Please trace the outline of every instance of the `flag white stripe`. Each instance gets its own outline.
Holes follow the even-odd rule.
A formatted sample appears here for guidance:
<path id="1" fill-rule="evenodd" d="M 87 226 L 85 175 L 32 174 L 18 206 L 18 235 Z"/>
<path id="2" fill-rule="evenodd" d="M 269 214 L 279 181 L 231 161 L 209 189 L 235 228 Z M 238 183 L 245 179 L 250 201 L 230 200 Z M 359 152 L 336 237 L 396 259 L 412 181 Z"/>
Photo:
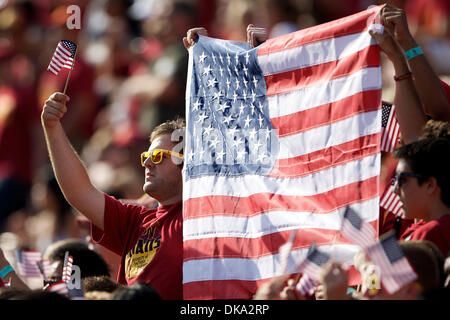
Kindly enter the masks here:
<path id="1" fill-rule="evenodd" d="M 307 154 L 347 142 L 354 140 L 360 137 L 378 133 L 380 132 L 381 113 L 376 111 L 357 114 L 351 117 L 331 124 L 327 126 L 322 126 L 303 132 L 283 137 L 279 139 L 279 148 L 278 159 L 286 159 Z M 346 135 L 341 133 L 346 131 Z"/>
<path id="2" fill-rule="evenodd" d="M 346 208 L 344 208 L 325 214 L 315 214 L 310 212 L 286 211 L 275 211 L 263 213 L 249 218 L 217 215 L 211 217 L 207 217 L 185 220 L 183 224 L 183 241 L 209 238 L 222 237 L 229 237 L 255 239 L 266 235 L 283 231 L 299 229 L 299 233 L 303 229 L 312 228 L 316 228 L 332 230 L 340 230 L 342 222 L 342 218 Z M 376 207 L 378 202 L 378 197 L 370 200 L 350 205 L 352 209 L 363 214 L 363 219 L 367 221 L 375 221 L 379 216 L 373 212 L 372 208 Z"/>
<path id="3" fill-rule="evenodd" d="M 360 70 L 348 76 L 326 81 L 306 87 L 298 90 L 283 94 L 271 96 L 267 97 L 269 114 L 269 118 L 279 117 L 310 109 L 329 103 L 337 101 L 364 91 L 381 89 L 381 67 L 372 67 Z M 281 109 L 279 106 L 283 106 Z"/>
<path id="4" fill-rule="evenodd" d="M 324 40 L 285 50 L 278 52 L 272 52 L 258 56 L 258 61 L 264 76 L 276 74 L 303 68 L 333 61 L 352 55 L 375 43 L 373 39 L 366 30 L 364 32 Z"/>
<path id="5" fill-rule="evenodd" d="M 218 259 L 206 259 L 185 261 L 183 264 L 183 284 L 197 281 L 220 280 L 232 280 L 255 281 L 278 276 L 277 272 L 279 267 L 277 260 L 278 253 L 274 255 L 270 255 L 255 259 L 234 258 Z M 353 256 L 360 250 L 359 246 L 353 245 L 336 244 L 332 245 L 324 245 L 320 247 L 320 250 L 333 256 L 337 263 L 348 262 L 353 263 Z M 291 251 L 289 267 L 297 265 L 306 258 L 309 248 L 297 250 Z"/>
<path id="6" fill-rule="evenodd" d="M 259 193 L 267 193 L 297 196 L 311 196 L 330 191 L 342 186 L 361 181 L 378 176 L 380 168 L 380 153 L 333 167 L 305 176 L 287 179 L 285 178 L 274 178 L 256 175 L 234 176 L 227 177 L 221 176 L 206 176 L 185 180 L 183 189 L 184 195 L 183 199 L 195 198 L 214 195 L 245 197 Z"/>

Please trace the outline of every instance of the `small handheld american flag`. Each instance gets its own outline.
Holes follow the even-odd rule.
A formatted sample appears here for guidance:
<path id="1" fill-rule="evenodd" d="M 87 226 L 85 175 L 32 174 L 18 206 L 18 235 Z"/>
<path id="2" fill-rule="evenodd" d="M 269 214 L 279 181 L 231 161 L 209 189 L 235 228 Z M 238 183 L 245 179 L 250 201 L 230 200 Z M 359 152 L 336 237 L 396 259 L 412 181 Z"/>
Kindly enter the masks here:
<path id="1" fill-rule="evenodd" d="M 69 253 L 70 252 L 66 251 L 65 256 L 63 269 L 62 278 L 63 282 L 68 283 L 70 280 L 72 272 L 73 258 Z"/>
<path id="2" fill-rule="evenodd" d="M 376 240 L 376 232 L 374 228 L 368 223 L 361 218 L 352 208 L 348 207 L 347 208 L 344 214 L 341 229 L 342 234 L 347 238 L 356 244 L 360 245 L 362 247 L 366 247 L 372 245 Z"/>
<path id="3" fill-rule="evenodd" d="M 41 260 L 41 251 L 28 251 L 16 250 L 16 255 L 18 266 L 18 271 L 21 276 L 26 277 L 40 277 L 41 275 L 40 270 L 39 272 L 38 264 Z"/>
<path id="4" fill-rule="evenodd" d="M 382 124 L 381 147 L 381 151 L 386 152 L 393 152 L 396 146 L 398 137 L 400 133 L 400 129 L 395 113 L 395 109 L 394 105 L 384 102 L 382 104 Z"/>
<path id="5" fill-rule="evenodd" d="M 62 68 L 65 68 L 71 70 L 73 66 L 76 52 L 77 50 L 77 45 L 69 40 L 61 40 L 58 44 L 56 48 L 47 70 L 48 70 L 54 74 L 57 75 Z"/>
<path id="6" fill-rule="evenodd" d="M 402 203 L 399 197 L 394 191 L 394 187 L 390 184 L 386 189 L 382 196 L 380 198 L 380 207 L 381 207 L 385 209 L 402 218 L 405 218 L 405 214 L 403 208 Z"/>
<path id="7" fill-rule="evenodd" d="M 320 283 L 306 274 L 304 274 L 300 279 L 296 286 L 296 289 L 304 296 L 311 296 L 313 295 L 316 288 Z"/>
<path id="8" fill-rule="evenodd" d="M 386 290 L 389 294 L 393 294 L 403 286 L 410 282 L 414 281 L 417 277 L 417 275 L 412 268 L 402 250 L 398 244 L 394 233 L 390 231 L 390 233 L 383 235 L 378 242 L 367 248 L 366 251 L 372 262 L 380 267 L 381 273 L 381 281 Z"/>
<path id="9" fill-rule="evenodd" d="M 313 241 L 309 249 L 306 257 L 302 263 L 298 267 L 299 272 L 303 273 L 303 276 L 308 275 L 309 277 L 318 281 L 320 280 L 320 275 L 322 268 L 322 266 L 326 264 L 330 259 L 330 255 L 322 251 L 316 246 Z"/>

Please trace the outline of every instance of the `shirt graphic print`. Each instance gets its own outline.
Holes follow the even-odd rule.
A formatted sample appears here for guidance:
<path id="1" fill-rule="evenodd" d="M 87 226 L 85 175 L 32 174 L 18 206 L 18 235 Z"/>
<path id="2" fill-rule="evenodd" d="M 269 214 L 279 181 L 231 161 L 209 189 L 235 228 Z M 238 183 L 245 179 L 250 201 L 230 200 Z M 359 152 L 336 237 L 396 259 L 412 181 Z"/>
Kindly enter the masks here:
<path id="1" fill-rule="evenodd" d="M 147 229 L 143 231 L 136 244 L 127 254 L 125 258 L 125 268 L 126 278 L 131 279 L 137 277 L 145 268 L 152 260 L 157 252 L 161 245 L 161 235 L 159 230 L 157 233 L 155 226 L 152 226 Z"/>

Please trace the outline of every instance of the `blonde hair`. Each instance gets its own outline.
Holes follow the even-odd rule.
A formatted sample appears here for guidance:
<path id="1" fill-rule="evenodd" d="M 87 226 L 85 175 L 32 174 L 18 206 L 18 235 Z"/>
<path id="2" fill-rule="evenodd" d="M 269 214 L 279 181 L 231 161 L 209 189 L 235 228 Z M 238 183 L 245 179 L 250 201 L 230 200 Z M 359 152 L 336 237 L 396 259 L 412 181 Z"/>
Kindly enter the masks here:
<path id="1" fill-rule="evenodd" d="M 90 292 L 85 292 L 84 296 L 85 300 L 111 300 L 111 293 L 103 291 L 88 291 Z"/>
<path id="2" fill-rule="evenodd" d="M 152 143 L 157 137 L 162 135 L 171 134 L 176 130 L 185 130 L 186 124 L 184 119 L 182 118 L 178 118 L 174 120 L 170 120 L 163 123 L 154 128 L 150 136 L 150 143 Z"/>

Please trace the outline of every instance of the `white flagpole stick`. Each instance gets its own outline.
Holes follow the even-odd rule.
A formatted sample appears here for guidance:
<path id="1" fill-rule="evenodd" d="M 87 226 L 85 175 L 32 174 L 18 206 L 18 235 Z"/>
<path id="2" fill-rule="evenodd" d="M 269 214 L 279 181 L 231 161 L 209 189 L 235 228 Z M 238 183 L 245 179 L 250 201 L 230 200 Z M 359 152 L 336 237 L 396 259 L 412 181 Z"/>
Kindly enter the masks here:
<path id="1" fill-rule="evenodd" d="M 66 94 L 66 92 L 70 76 L 74 66 L 77 53 L 78 49 L 78 45 L 77 45 L 74 56 L 71 69 L 70 70 L 67 77 L 65 85 L 63 92 L 63 94 Z"/>

